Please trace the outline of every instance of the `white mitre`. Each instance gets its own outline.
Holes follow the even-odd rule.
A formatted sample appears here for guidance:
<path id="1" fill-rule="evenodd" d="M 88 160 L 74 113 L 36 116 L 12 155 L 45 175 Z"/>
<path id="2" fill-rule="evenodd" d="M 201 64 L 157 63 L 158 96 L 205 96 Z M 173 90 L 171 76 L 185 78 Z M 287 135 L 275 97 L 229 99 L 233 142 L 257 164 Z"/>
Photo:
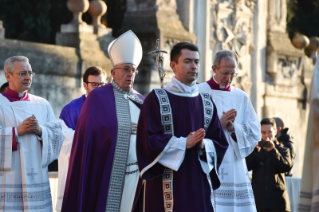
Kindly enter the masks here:
<path id="1" fill-rule="evenodd" d="M 129 30 L 110 43 L 108 47 L 108 51 L 111 62 L 113 67 L 122 64 L 127 63 L 135 65 L 137 68 L 140 63 L 142 58 L 143 51 L 142 50 L 142 46 L 139 39 L 137 37 L 131 30 Z"/>

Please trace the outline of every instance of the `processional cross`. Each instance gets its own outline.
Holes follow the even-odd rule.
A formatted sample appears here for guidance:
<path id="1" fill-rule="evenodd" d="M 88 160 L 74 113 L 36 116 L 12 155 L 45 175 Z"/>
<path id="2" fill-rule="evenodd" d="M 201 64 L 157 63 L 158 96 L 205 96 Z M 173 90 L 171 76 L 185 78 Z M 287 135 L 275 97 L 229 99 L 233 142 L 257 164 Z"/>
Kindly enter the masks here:
<path id="1" fill-rule="evenodd" d="M 161 88 L 165 87 L 164 86 L 163 84 L 164 78 L 166 75 L 165 71 L 163 69 L 163 62 L 164 58 L 163 57 L 163 53 L 167 53 L 166 51 L 158 49 L 160 48 L 160 40 L 158 39 L 157 38 L 155 46 L 155 50 L 152 51 L 147 54 L 151 54 L 155 53 L 156 55 L 156 59 L 155 57 L 156 61 L 157 67 L 159 74 L 159 76 L 161 84 Z"/>

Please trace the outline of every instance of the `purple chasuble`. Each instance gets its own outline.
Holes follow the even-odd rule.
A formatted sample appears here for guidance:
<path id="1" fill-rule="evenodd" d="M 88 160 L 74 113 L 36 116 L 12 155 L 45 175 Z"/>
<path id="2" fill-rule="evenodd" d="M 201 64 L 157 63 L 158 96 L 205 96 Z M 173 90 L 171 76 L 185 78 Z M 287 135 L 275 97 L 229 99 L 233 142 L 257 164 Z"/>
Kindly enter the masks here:
<path id="1" fill-rule="evenodd" d="M 76 128 L 70 158 L 70 162 L 63 201 L 62 210 L 64 212 L 74 211 L 79 212 L 105 212 L 110 178 L 112 167 L 117 136 L 118 123 L 115 104 L 115 99 L 112 84 L 107 85 L 94 89 L 88 96 L 82 108 Z M 144 99 L 143 95 L 137 94 L 140 99 Z M 140 108 L 140 104 L 133 102 Z"/>
<path id="2" fill-rule="evenodd" d="M 63 120 L 68 127 L 73 129 L 74 130 L 75 130 L 78 119 L 79 116 L 83 105 L 86 98 L 86 96 L 85 94 L 78 98 L 73 100 L 62 109 L 61 113 L 59 118 Z"/>
<path id="3" fill-rule="evenodd" d="M 144 102 L 141 110 L 138 124 L 137 139 L 137 156 L 139 168 L 142 174 L 142 179 L 146 180 L 144 199 L 145 208 L 145 212 L 164 212 L 163 187 L 162 178 L 165 167 L 159 163 L 152 164 L 160 155 L 171 138 L 172 134 L 164 134 L 164 128 L 161 122 L 160 106 L 156 95 L 153 90 L 147 97 Z M 192 211 L 209 212 L 214 212 L 211 200 L 211 188 L 206 175 L 203 171 L 198 156 L 198 147 L 196 146 L 190 149 L 186 149 L 185 157 L 178 171 L 173 171 L 173 212 L 179 212 Z M 172 111 L 174 131 L 174 136 L 179 137 L 187 137 L 190 132 L 196 131 L 200 128 L 204 128 L 204 121 L 203 104 L 201 95 L 193 97 L 187 97 L 175 95 L 167 91 L 168 96 Z M 215 146 L 217 155 L 217 170 L 221 163 L 228 146 L 226 138 L 217 114 L 217 110 L 214 104 L 214 111 L 211 122 L 204 137 L 212 140 Z M 220 185 L 214 168 L 210 173 L 213 189 L 217 189 Z M 152 166 L 144 173 L 141 171 L 148 166 Z M 144 197 L 141 192 L 140 197 Z"/>

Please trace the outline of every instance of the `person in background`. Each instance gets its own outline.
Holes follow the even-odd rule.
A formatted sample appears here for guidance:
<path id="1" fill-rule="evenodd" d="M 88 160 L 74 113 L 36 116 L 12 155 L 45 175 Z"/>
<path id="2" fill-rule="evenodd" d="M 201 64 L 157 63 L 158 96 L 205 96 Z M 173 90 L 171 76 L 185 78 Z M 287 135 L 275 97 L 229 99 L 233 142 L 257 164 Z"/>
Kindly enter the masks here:
<path id="1" fill-rule="evenodd" d="M 66 180 L 69 166 L 69 160 L 73 141 L 74 133 L 81 110 L 84 103 L 87 97 L 93 89 L 97 88 L 101 86 L 105 85 L 107 75 L 105 71 L 99 67 L 94 66 L 89 68 L 84 72 L 83 79 L 83 85 L 86 93 L 79 98 L 73 100 L 63 108 L 60 115 L 60 119 L 62 126 L 62 131 L 65 137 L 60 153 L 58 161 L 58 192 L 56 206 L 56 211 L 61 211 L 62 204 L 65 187 Z"/>
<path id="2" fill-rule="evenodd" d="M 267 147 L 260 147 L 261 143 L 259 141 L 254 150 L 246 159 L 247 166 L 248 170 L 252 170 L 252 186 L 255 198 L 257 210 L 259 212 L 286 212 L 290 211 L 290 204 L 287 189 L 286 191 L 285 174 L 290 170 L 292 165 L 289 150 L 283 146 L 283 144 L 279 143 L 275 137 L 277 130 L 275 120 L 271 118 L 264 118 L 261 122 L 261 126 L 262 142 L 268 144 Z"/>
<path id="3" fill-rule="evenodd" d="M 294 163 L 296 155 L 295 146 L 294 148 L 293 141 L 293 136 L 290 134 L 289 129 L 284 127 L 284 123 L 283 120 L 277 117 L 272 118 L 275 120 L 277 127 L 277 134 L 276 136 L 278 141 L 284 145 L 284 146 L 290 150 L 290 154 L 292 165 L 291 170 L 285 173 L 286 176 L 292 176 L 293 174 L 292 170 Z"/>

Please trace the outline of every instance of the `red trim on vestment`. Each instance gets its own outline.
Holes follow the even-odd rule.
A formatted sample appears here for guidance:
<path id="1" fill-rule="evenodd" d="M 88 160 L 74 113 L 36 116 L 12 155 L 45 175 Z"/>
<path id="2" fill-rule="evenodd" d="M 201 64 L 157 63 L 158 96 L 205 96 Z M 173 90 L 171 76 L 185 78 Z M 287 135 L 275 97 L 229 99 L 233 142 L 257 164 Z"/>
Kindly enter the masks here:
<path id="1" fill-rule="evenodd" d="M 12 127 L 12 132 L 13 136 L 12 141 L 12 151 L 16 151 L 17 149 L 17 144 L 15 134 L 15 127 Z"/>

